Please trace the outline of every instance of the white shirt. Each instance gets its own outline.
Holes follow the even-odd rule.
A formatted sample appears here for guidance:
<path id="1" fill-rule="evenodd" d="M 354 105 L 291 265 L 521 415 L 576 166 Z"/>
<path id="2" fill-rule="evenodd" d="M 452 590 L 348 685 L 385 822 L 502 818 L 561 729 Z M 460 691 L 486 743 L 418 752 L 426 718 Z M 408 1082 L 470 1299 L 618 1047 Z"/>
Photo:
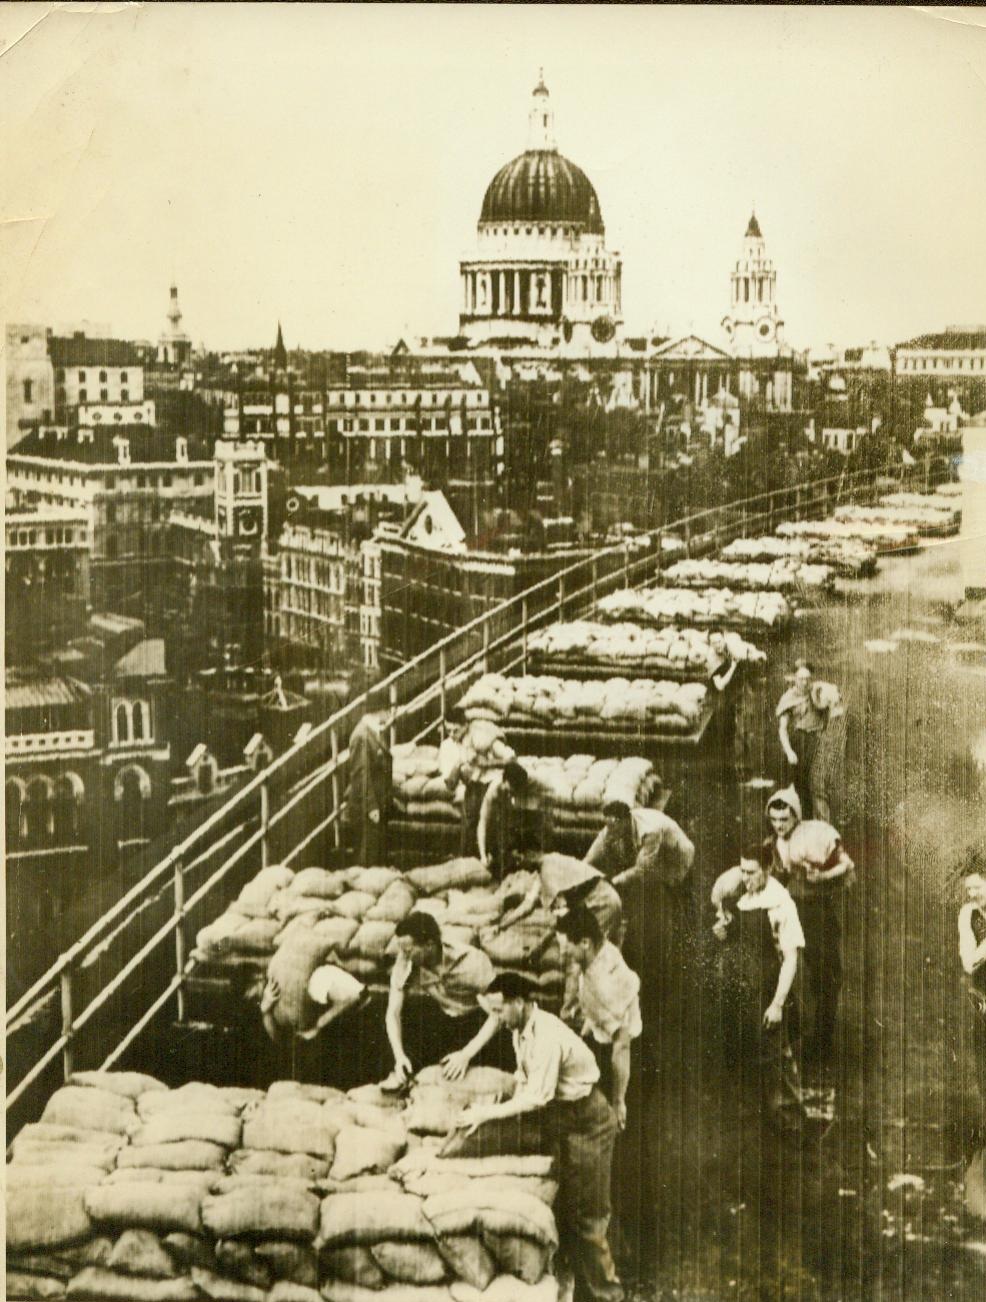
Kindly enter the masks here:
<path id="1" fill-rule="evenodd" d="M 313 1002 L 324 1006 L 341 1003 L 350 1003 L 360 996 L 365 988 L 362 982 L 334 964 L 325 964 L 315 969 L 308 984 L 308 993 Z"/>
<path id="2" fill-rule="evenodd" d="M 580 1037 L 558 1018 L 534 1005 L 531 1015 L 523 1029 L 513 1032 L 513 1046 L 517 1061 L 518 1090 L 515 1096 L 530 1100 L 535 1107 L 542 1107 L 554 1101 L 575 1101 L 587 1097 L 600 1078 L 600 1071 L 592 1052 Z"/>

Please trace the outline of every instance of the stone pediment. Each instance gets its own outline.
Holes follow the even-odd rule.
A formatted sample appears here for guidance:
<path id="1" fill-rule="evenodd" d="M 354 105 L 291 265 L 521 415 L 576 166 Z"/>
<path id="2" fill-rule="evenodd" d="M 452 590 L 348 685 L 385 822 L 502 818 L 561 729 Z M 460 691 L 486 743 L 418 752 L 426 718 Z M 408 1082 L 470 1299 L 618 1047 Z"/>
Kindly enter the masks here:
<path id="1" fill-rule="evenodd" d="M 653 351 L 651 357 L 655 359 L 684 362 L 697 361 L 730 361 L 730 355 L 723 350 L 693 334 L 670 340 Z"/>

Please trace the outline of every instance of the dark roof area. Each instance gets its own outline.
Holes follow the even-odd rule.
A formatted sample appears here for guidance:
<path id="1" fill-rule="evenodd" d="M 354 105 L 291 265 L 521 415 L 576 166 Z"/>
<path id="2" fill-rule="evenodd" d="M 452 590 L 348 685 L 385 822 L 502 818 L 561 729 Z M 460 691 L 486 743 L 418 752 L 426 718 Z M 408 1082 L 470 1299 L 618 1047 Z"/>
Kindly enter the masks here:
<path id="1" fill-rule="evenodd" d="M 946 331 L 921 335 L 897 345 L 899 348 L 954 350 L 986 349 L 986 326 L 972 330 Z"/>
<path id="2" fill-rule="evenodd" d="M 59 439 L 52 433 L 43 434 L 35 429 L 18 442 L 14 455 L 42 456 L 53 460 L 79 462 L 92 465 L 105 465 L 118 463 L 118 452 L 114 439 L 125 437 L 129 439 L 131 463 L 176 462 L 176 437 L 172 434 L 142 425 L 99 425 L 91 428 L 92 438 L 88 438 L 89 431 L 70 430 L 66 437 Z M 188 438 L 188 458 L 193 461 L 206 461 L 213 459 L 213 442 L 205 436 L 191 434 Z"/>
<path id="3" fill-rule="evenodd" d="M 746 238 L 763 238 L 759 223 L 755 213 L 752 213 L 746 231 Z"/>
<path id="4" fill-rule="evenodd" d="M 50 337 L 47 345 L 53 367 L 94 366 L 124 367 L 140 365 L 140 353 L 134 344 L 123 340 L 91 338 L 79 332 L 70 337 Z"/>
<path id="5" fill-rule="evenodd" d="M 528 150 L 508 163 L 497 172 L 486 191 L 480 217 L 480 223 L 533 221 L 581 225 L 589 233 L 604 234 L 604 226 L 596 191 L 583 171 L 555 150 Z"/>

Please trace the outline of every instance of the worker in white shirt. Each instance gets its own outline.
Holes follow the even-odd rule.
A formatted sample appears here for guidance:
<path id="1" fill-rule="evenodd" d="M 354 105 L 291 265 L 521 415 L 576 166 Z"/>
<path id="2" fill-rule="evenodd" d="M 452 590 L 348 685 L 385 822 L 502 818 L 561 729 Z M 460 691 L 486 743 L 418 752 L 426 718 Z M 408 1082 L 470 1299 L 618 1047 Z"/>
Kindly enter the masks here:
<path id="1" fill-rule="evenodd" d="M 639 997 L 641 979 L 628 966 L 616 945 L 605 938 L 597 918 L 583 906 L 564 915 L 557 922 L 557 929 L 571 947 L 578 972 L 576 999 L 582 1034 L 594 1049 L 602 1074 L 602 1085 L 616 1115 L 618 1127 L 624 1130 L 627 1116 L 626 1097 L 630 1078 L 632 1041 L 640 1036 L 642 1028 Z"/>
<path id="2" fill-rule="evenodd" d="M 325 963 L 314 970 L 308 982 L 306 1005 L 302 1026 L 293 1032 L 299 1040 L 309 1041 L 315 1039 L 319 1033 L 345 1012 L 361 1004 L 367 993 L 366 986 L 356 978 L 335 964 Z M 260 1005 L 263 1024 L 268 1035 L 275 1043 L 283 1040 L 285 1032 L 274 1016 L 274 1009 L 282 995 L 277 980 L 267 979 Z"/>
<path id="3" fill-rule="evenodd" d="M 787 1023 L 791 1017 L 790 1001 L 805 941 L 795 903 L 786 888 L 771 875 L 767 853 L 761 845 L 744 852 L 738 865 L 719 876 L 712 890 L 712 901 L 717 913 L 713 932 L 723 944 L 721 969 L 724 1010 L 725 1047 L 728 1061 L 739 1070 L 741 1080 L 757 1094 L 770 1119 L 782 1129 L 798 1129 L 804 1120 L 795 1065 L 788 1042 Z"/>
<path id="4" fill-rule="evenodd" d="M 973 1051 L 976 1061 L 978 1080 L 984 1108 L 986 1108 L 986 876 L 975 871 L 966 874 L 963 880 L 965 900 L 959 911 L 958 923 L 960 959 L 973 1012 Z"/>
<path id="5" fill-rule="evenodd" d="M 608 1241 L 611 1172 L 617 1121 L 599 1086 L 600 1069 L 589 1046 L 557 1017 L 537 1007 L 537 984 L 519 973 L 502 972 L 492 981 L 483 1002 L 500 1023 L 512 1032 L 518 1086 L 512 1098 L 502 1103 L 473 1104 L 462 1113 L 460 1125 L 472 1131 L 479 1125 L 529 1113 L 541 1113 L 558 1147 L 559 1191 L 556 1213 L 562 1244 L 570 1257 L 578 1288 L 589 1302 L 622 1302 L 623 1292 Z"/>

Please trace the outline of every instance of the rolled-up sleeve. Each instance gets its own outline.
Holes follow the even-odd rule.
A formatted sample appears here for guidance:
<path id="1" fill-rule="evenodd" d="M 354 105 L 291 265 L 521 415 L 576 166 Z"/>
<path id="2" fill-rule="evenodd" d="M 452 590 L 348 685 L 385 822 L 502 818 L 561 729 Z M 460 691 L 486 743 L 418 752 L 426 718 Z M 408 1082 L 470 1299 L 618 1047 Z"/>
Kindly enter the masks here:
<path id="1" fill-rule="evenodd" d="M 805 948 L 805 938 L 795 902 L 790 899 L 770 910 L 777 945 L 782 955 L 787 955 L 794 951 Z"/>

